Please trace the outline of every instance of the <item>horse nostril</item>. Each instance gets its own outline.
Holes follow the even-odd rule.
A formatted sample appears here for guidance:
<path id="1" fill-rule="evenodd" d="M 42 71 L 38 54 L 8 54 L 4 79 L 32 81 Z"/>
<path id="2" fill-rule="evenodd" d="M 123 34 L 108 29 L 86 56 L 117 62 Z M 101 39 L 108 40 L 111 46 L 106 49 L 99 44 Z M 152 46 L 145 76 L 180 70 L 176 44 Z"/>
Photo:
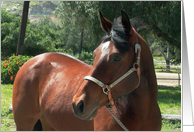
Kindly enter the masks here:
<path id="1" fill-rule="evenodd" d="M 80 114 L 82 114 L 84 111 L 84 102 L 82 100 L 77 104 L 77 108 Z"/>

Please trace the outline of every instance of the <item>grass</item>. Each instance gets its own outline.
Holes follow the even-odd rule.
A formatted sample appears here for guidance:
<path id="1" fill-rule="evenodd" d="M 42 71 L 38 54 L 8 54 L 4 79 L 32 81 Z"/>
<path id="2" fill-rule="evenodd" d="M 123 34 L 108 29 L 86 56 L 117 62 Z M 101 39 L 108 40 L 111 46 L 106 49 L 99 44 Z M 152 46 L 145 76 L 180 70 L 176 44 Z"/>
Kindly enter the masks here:
<path id="1" fill-rule="evenodd" d="M 153 56 L 153 59 L 156 60 L 165 60 L 163 56 Z"/>
<path id="2" fill-rule="evenodd" d="M 181 113 L 181 87 L 173 87 L 159 86 L 158 89 L 158 101 L 160 109 L 162 114 L 173 114 L 180 115 Z M 1 85 L 1 131 L 15 131 L 15 124 L 13 118 L 13 114 L 9 112 L 9 107 L 11 103 L 12 99 L 12 89 L 13 85 Z M 168 120 L 163 119 L 162 122 L 162 131 L 181 131 L 181 124 L 182 123 L 178 122 L 173 123 Z"/>
<path id="3" fill-rule="evenodd" d="M 45 2 L 43 1 L 30 1 L 30 6 L 40 5 Z"/>
<path id="4" fill-rule="evenodd" d="M 9 106 L 11 105 L 12 101 L 12 91 L 13 85 L 1 85 L 1 131 L 14 131 L 15 129 L 15 124 L 13 118 L 13 114 L 9 112 Z"/>
<path id="5" fill-rule="evenodd" d="M 181 73 L 181 68 L 177 66 L 176 68 L 176 66 L 172 66 L 170 67 L 170 71 L 166 71 L 166 64 L 165 60 L 163 56 L 153 56 L 154 62 L 154 64 L 155 72 L 159 72 L 170 73 L 177 73 L 177 71 L 180 75 Z M 157 62 L 159 61 L 165 61 L 162 63 L 163 62 L 159 63 Z"/>
<path id="6" fill-rule="evenodd" d="M 158 87 L 158 103 L 162 114 L 170 114 L 181 115 L 181 88 L 180 86 L 176 87 L 159 86 Z M 169 120 L 163 119 L 162 122 L 162 130 L 160 131 L 181 131 L 181 123 L 177 121 L 175 121 L 175 123 L 170 122 Z"/>
<path id="7" fill-rule="evenodd" d="M 158 103 L 161 110 L 161 113 L 164 114 L 170 114 L 181 115 L 181 86 L 173 87 L 162 86 L 158 86 Z"/>
<path id="8" fill-rule="evenodd" d="M 161 131 L 181 131 L 181 123 L 177 121 L 175 121 L 175 123 L 170 122 L 169 120 L 163 119 L 162 120 L 162 127 Z"/>
<path id="9" fill-rule="evenodd" d="M 175 73 L 179 74 L 177 73 L 181 74 L 181 68 L 179 67 L 172 68 L 174 67 L 170 68 L 170 71 L 166 71 L 166 65 L 161 65 L 155 64 L 154 69 L 155 67 L 155 72 L 159 72 L 168 73 Z"/>

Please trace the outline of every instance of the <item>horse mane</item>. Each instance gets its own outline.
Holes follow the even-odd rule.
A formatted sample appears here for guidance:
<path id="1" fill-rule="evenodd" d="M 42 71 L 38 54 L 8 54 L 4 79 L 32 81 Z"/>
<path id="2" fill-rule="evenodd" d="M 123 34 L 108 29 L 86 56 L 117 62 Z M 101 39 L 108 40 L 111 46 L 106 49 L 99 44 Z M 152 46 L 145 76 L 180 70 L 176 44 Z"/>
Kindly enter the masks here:
<path id="1" fill-rule="evenodd" d="M 111 32 L 112 33 L 108 34 L 101 39 L 103 41 L 100 41 L 104 43 L 111 40 L 114 42 L 114 43 L 117 49 L 122 53 L 124 53 L 128 51 L 129 47 L 129 33 L 127 33 L 125 28 L 123 26 L 121 22 L 121 17 L 118 17 L 118 18 L 114 20 L 112 27 Z"/>

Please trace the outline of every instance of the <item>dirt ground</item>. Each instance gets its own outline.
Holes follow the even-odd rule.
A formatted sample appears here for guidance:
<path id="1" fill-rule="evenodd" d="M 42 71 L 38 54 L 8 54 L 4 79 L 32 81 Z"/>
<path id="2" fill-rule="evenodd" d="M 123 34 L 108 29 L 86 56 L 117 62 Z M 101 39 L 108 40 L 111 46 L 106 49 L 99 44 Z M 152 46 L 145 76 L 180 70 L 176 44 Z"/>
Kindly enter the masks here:
<path id="1" fill-rule="evenodd" d="M 173 86 L 179 86 L 179 83 L 178 78 L 179 78 L 177 73 L 156 73 L 157 81 L 158 85 Z M 169 80 L 171 79 L 178 79 L 176 80 Z M 181 74 L 179 74 L 180 78 L 181 79 Z M 181 84 L 181 80 L 180 81 L 180 86 Z M 163 80 L 164 77 L 165 80 Z"/>

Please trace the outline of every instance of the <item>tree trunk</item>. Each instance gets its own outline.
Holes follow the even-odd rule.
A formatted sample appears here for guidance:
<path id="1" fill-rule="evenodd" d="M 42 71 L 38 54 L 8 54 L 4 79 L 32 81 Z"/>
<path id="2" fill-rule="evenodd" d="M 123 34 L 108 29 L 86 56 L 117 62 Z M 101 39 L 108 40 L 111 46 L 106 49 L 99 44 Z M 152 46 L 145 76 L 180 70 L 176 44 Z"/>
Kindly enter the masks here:
<path id="1" fill-rule="evenodd" d="M 23 9 L 22 18 L 21 24 L 19 37 L 17 47 L 16 55 L 22 54 L 23 52 L 23 48 L 25 35 L 27 23 L 28 14 L 29 6 L 29 2 L 31 1 L 24 1 Z"/>
<path id="2" fill-rule="evenodd" d="M 80 48 L 79 53 L 79 58 L 81 61 L 81 55 L 82 49 L 83 37 L 83 31 L 82 29 L 81 36 Z"/>
<path id="3" fill-rule="evenodd" d="M 160 48 L 159 49 L 164 57 L 166 62 L 166 71 L 170 71 L 170 46 L 168 41 L 167 44 L 167 55 L 165 55 L 164 51 L 160 43 L 159 46 Z"/>
<path id="4" fill-rule="evenodd" d="M 167 51 L 166 64 L 166 71 L 170 71 L 170 45 L 168 41 L 167 44 Z"/>

